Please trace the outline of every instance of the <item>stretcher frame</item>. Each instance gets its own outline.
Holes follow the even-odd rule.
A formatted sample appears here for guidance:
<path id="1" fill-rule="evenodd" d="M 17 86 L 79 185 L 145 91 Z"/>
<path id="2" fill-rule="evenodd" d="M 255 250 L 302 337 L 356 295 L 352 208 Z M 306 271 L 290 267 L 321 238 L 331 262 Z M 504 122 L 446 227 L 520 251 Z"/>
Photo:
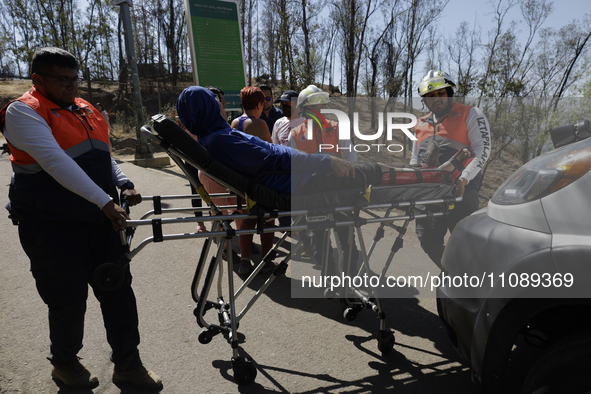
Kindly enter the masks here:
<path id="1" fill-rule="evenodd" d="M 197 323 L 202 329 L 198 338 L 200 343 L 207 344 L 218 334 L 222 333 L 232 348 L 232 365 L 235 381 L 240 384 L 248 384 L 255 380 L 257 371 L 251 360 L 239 354 L 238 328 L 240 321 L 277 277 L 285 274 L 291 257 L 303 246 L 300 238 L 243 308 L 238 312 L 236 301 L 266 264 L 276 258 L 277 250 L 291 234 L 324 231 L 330 237 L 330 232 L 340 245 L 335 227 L 348 227 L 349 249 L 346 259 L 338 246 L 337 272 L 352 272 L 351 254 L 353 232 L 358 240 L 362 259 L 357 274 L 369 274 L 369 260 L 378 242 L 383 238 L 385 225 L 395 229 L 398 233 L 380 276 L 380 282 L 386 274 L 395 254 L 403 245 L 403 238 L 410 222 L 416 219 L 444 216 L 455 202 L 461 201 L 461 197 L 449 196 L 419 200 L 395 201 L 371 204 L 369 190 L 358 192 L 354 204 L 335 208 L 282 210 L 265 205 L 274 200 L 285 207 L 285 196 L 274 196 L 261 185 L 247 186 L 249 193 L 239 189 L 236 184 L 210 172 L 211 162 L 187 153 L 186 145 L 194 145 L 200 155 L 208 155 L 204 148 L 189 136 L 177 125 L 162 114 L 152 117 L 152 125 L 142 127 L 142 131 L 154 142 L 160 145 L 185 174 L 208 207 L 198 208 L 162 208 L 162 202 L 168 200 L 196 199 L 196 195 L 146 196 L 143 201 L 152 200 L 154 207 L 138 220 L 129 220 L 127 229 L 122 232 L 122 242 L 127 248 L 127 252 L 118 263 L 101 265 L 95 273 L 95 284 L 106 289 L 117 287 L 123 281 L 123 269 L 147 244 L 182 239 L 205 238 L 191 287 L 191 295 L 196 304 L 194 311 Z M 222 252 L 225 239 L 230 252 L 232 238 L 242 234 L 261 234 L 268 232 L 284 233 L 236 291 L 234 282 L 232 253 L 227 253 L 227 263 L 223 263 Z M 378 348 L 383 355 L 394 347 L 394 333 L 386 327 L 386 315 L 376 287 L 369 293 L 354 287 L 347 287 L 336 292 L 326 289 L 324 294 L 326 298 L 340 297 L 345 320 L 353 321 L 361 310 L 368 309 L 376 313 L 380 321 L 377 336 Z M 206 233 L 164 234 L 163 228 L 169 224 L 211 222 L 211 231 Z M 228 194 L 207 194 L 194 169 L 202 171 L 229 190 Z M 151 226 L 153 235 L 143 240 L 134 249 L 129 246 L 138 226 Z M 375 237 L 367 251 L 361 227 L 368 224 L 380 224 Z M 325 242 L 320 261 L 322 275 L 328 274 L 330 242 Z M 237 230 L 231 225 L 238 219 L 250 219 L 258 221 L 255 229 Z M 264 226 L 265 221 L 285 216 L 293 218 L 292 226 Z M 210 211 L 212 216 L 166 218 L 160 215 Z M 218 207 L 212 199 L 219 197 L 236 197 L 236 205 Z M 220 173 L 241 180 L 243 186 L 249 183 L 229 169 L 214 163 Z M 221 211 L 230 209 L 243 210 L 242 197 L 246 200 L 248 213 L 224 215 Z M 208 320 L 205 316 L 209 310 L 217 310 L 217 321 Z M 217 272 L 217 298 L 209 299 Z M 440 205 L 441 209 L 436 213 L 418 207 Z M 226 275 L 228 296 L 224 298 L 222 282 Z M 347 213 L 346 220 L 334 220 L 334 214 Z M 183 150 L 173 144 L 177 135 L 181 138 Z M 394 209 L 404 210 L 404 215 L 390 216 Z M 457 189 L 453 184 L 446 186 L 454 196 Z M 326 220 L 316 221 L 308 219 L 326 216 Z M 382 217 L 373 211 L 385 209 Z M 371 218 L 361 218 L 361 212 L 365 213 Z M 393 224 L 397 221 L 403 221 L 401 227 Z M 149 216 L 159 216 L 149 220 Z M 209 259 L 212 250 L 214 255 Z"/>

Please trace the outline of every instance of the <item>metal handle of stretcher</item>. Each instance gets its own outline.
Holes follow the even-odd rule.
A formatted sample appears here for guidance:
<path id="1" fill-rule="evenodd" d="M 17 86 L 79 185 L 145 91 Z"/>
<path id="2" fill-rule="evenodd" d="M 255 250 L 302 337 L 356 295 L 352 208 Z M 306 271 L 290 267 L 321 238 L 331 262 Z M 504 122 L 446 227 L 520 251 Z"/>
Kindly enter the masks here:
<path id="1" fill-rule="evenodd" d="M 256 219 L 258 216 L 245 214 L 233 214 L 233 215 L 174 218 L 168 218 L 133 220 L 127 221 L 127 225 L 131 227 L 148 226 L 161 226 L 179 223 L 188 223 L 201 221 L 206 222 L 222 220 L 233 220 Z M 171 234 L 162 236 L 161 240 L 156 241 L 154 236 L 148 237 L 141 242 L 132 250 L 128 254 L 129 261 L 136 255 L 149 243 L 173 240 L 214 237 L 223 237 L 227 235 L 227 231 L 219 231 L 218 232 Z M 456 197 L 451 199 L 437 199 L 409 202 L 406 201 L 387 204 L 378 204 L 369 206 L 366 208 L 404 208 L 413 205 L 430 205 L 462 201 L 462 197 Z M 404 220 L 443 216 L 445 212 L 435 212 L 431 213 L 422 213 L 411 215 L 405 215 L 363 219 L 366 224 L 378 223 L 385 223 Z M 296 225 L 298 226 L 280 227 L 272 227 L 260 229 L 235 230 L 234 235 L 244 235 L 257 234 L 257 231 L 265 233 L 281 231 L 290 231 L 295 232 L 308 230 L 308 225 Z M 279 217 L 288 216 L 294 217 L 310 215 L 309 210 L 296 210 L 298 211 L 281 212 L 275 215 Z M 344 227 L 354 225 L 355 221 L 342 221 L 334 223 L 334 227 Z M 337 212 L 349 212 L 355 208 L 354 206 L 333 208 Z M 267 213 L 263 215 L 263 220 L 274 219 L 276 216 Z"/>
<path id="2" fill-rule="evenodd" d="M 121 244 L 129 248 L 136 227 L 151 225 L 153 229 L 153 236 L 146 238 L 126 254 L 123 263 L 103 265 L 102 273 L 112 270 L 116 271 L 113 278 L 122 274 L 122 269 L 148 244 L 154 242 L 162 242 L 166 240 L 173 240 L 214 237 L 226 237 L 229 230 L 204 233 L 162 234 L 162 226 L 168 224 L 225 220 L 232 221 L 239 219 L 257 219 L 256 215 L 239 214 L 237 215 L 217 215 L 208 217 L 168 218 L 133 220 L 128 220 L 126 230 L 120 230 Z M 410 201 L 376 204 L 367 206 L 368 209 L 379 208 L 403 208 L 415 205 L 430 205 L 463 201 L 461 197 L 446 198 L 417 201 Z M 435 212 L 430 213 L 372 218 L 364 219 L 364 223 L 390 223 L 395 221 L 419 219 L 423 218 L 443 216 L 445 212 Z M 290 231 L 294 232 L 305 231 L 309 229 L 309 225 L 297 225 L 299 226 L 276 227 L 242 230 L 232 230 L 234 235 L 245 235 L 282 231 Z M 307 209 L 287 212 L 275 212 L 272 216 L 269 212 L 263 215 L 263 220 L 267 220 L 285 216 L 297 217 L 311 214 Z M 334 227 L 342 227 L 356 225 L 355 221 L 342 221 L 334 223 Z M 350 212 L 356 208 L 352 206 L 334 208 L 334 212 Z M 162 196 L 161 199 L 167 198 L 172 199 L 188 198 L 184 196 Z M 101 270 L 97 270 L 96 275 L 98 281 L 101 275 Z M 111 283 L 103 283 L 106 287 L 115 288 Z M 155 196 L 146 196 L 145 200 L 154 199 Z M 155 233 L 155 229 L 159 229 L 159 237 Z M 127 203 L 122 199 L 122 205 Z M 195 198 L 193 194 L 190 198 Z M 103 275 L 108 279 L 108 275 Z M 162 210 L 163 213 L 168 210 Z"/>

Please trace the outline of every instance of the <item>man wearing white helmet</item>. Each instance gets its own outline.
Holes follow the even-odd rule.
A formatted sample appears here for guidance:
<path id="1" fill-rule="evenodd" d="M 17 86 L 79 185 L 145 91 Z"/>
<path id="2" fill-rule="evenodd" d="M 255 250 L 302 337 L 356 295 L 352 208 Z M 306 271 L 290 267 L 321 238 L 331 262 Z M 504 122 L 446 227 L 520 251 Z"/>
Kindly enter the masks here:
<path id="1" fill-rule="evenodd" d="M 328 93 L 324 92 L 315 85 L 310 85 L 298 95 L 297 107 L 301 114 L 306 120 L 301 124 L 291 130 L 288 140 L 288 146 L 309 154 L 326 153 L 353 162 L 357 162 L 357 154 L 353 147 L 350 139 L 338 140 L 338 122 L 324 119 L 320 112 L 330 101 Z M 348 234 L 348 229 L 344 227 L 335 229 L 339 236 L 340 246 L 344 253 L 348 253 L 349 248 L 347 244 Z M 316 247 L 316 259 L 320 258 L 321 245 L 326 242 L 325 233 L 318 232 L 313 241 Z M 355 238 L 353 237 L 352 254 L 351 261 L 356 264 L 358 257 L 358 250 L 355 244 Z M 312 119 L 312 139 L 308 138 L 308 119 Z M 322 143 L 322 150 L 319 148 Z M 345 263 L 348 257 L 345 256 Z M 334 214 L 338 216 L 343 214 Z"/>
<path id="2" fill-rule="evenodd" d="M 301 115 L 308 119 L 313 119 L 313 126 L 312 139 L 308 139 L 308 121 L 306 120 L 300 125 L 292 129 L 288 141 L 288 146 L 310 154 L 315 153 L 328 153 L 345 159 L 350 162 L 357 162 L 357 154 L 354 150 L 350 139 L 342 140 L 338 140 L 338 122 L 330 120 L 326 120 L 321 116 L 320 111 L 330 100 L 328 93 L 324 92 L 315 85 L 310 85 L 298 95 L 297 107 Z M 321 152 L 320 149 L 321 143 L 323 147 Z"/>
<path id="3" fill-rule="evenodd" d="M 418 91 L 425 104 L 431 112 L 419 119 L 415 131 L 417 140 L 413 142 L 412 156 L 410 164 L 414 166 L 436 166 L 450 159 L 455 153 L 464 148 L 470 148 L 474 154 L 474 158 L 462 171 L 456 182 L 464 201 L 455 204 L 455 208 L 446 216 L 433 219 L 417 220 L 416 231 L 422 247 L 432 260 L 440 267 L 444 246 L 444 238 L 448 230 L 452 232 L 458 222 L 478 209 L 478 191 L 482 175 L 481 171 L 490 154 L 490 128 L 487 118 L 479 108 L 460 104 L 453 100 L 454 89 L 456 85 L 446 72 L 430 70 L 419 84 Z"/>

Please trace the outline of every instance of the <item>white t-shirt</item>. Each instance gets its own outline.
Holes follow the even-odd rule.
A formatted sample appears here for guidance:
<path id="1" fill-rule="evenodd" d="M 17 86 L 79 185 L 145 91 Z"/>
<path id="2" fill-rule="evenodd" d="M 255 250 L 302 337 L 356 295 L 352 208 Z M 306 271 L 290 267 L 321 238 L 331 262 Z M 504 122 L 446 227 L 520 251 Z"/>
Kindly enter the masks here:
<path id="1" fill-rule="evenodd" d="M 290 132 L 293 128 L 295 128 L 301 124 L 305 121 L 305 117 L 301 117 L 294 119 L 290 119 L 285 116 L 276 121 L 274 126 L 272 132 L 271 138 L 273 143 L 276 144 L 288 146 L 288 140 Z"/>

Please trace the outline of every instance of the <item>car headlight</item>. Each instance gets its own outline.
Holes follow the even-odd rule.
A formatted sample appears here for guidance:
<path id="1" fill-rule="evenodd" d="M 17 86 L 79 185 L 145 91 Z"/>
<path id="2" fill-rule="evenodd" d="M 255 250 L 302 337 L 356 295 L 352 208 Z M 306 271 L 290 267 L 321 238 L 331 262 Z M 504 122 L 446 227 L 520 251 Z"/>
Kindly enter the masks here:
<path id="1" fill-rule="evenodd" d="M 499 188 L 494 194 L 491 200 L 494 204 L 507 205 L 512 205 L 524 203 L 542 198 L 563 188 L 581 177 L 591 169 L 591 138 L 580 142 L 560 148 L 538 157 L 527 163 L 510 176 Z"/>

